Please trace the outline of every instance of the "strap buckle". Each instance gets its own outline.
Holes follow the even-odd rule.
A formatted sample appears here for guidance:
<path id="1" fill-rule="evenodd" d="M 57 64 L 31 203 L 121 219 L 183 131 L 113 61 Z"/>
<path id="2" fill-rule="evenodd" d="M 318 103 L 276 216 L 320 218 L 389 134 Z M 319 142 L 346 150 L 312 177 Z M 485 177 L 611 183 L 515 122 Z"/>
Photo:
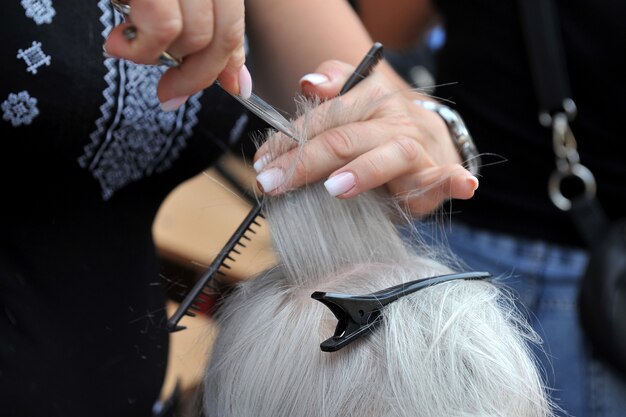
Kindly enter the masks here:
<path id="1" fill-rule="evenodd" d="M 563 195 L 562 190 L 563 181 L 568 178 L 577 178 L 583 185 L 583 190 L 582 194 L 586 199 L 591 199 L 595 198 L 597 187 L 594 175 L 588 168 L 580 163 L 580 158 L 577 148 L 577 142 L 571 129 L 569 123 L 575 116 L 575 105 L 570 98 L 572 106 L 569 111 L 559 112 L 553 115 L 549 115 L 552 129 L 553 139 L 553 148 L 555 155 L 556 168 L 550 176 L 548 183 L 548 190 L 551 201 L 558 208 L 564 211 L 569 211 L 572 206 L 572 200 Z"/>

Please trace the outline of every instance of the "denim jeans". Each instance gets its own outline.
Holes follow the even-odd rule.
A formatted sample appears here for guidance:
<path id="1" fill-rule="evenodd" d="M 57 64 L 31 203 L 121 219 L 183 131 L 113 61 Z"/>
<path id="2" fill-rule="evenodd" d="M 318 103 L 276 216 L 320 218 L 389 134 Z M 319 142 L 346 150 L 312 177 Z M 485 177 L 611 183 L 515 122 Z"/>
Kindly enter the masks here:
<path id="1" fill-rule="evenodd" d="M 496 279 L 513 289 L 518 295 L 522 309 L 544 342 L 543 347 L 534 350 L 542 366 L 547 386 L 551 389 L 552 400 L 564 410 L 557 414 L 564 416 L 569 415 L 576 417 L 626 417 L 626 381 L 615 375 L 601 363 L 590 358 L 578 320 L 576 302 L 579 282 L 584 272 L 588 259 L 586 251 L 537 241 L 525 240 L 511 236 L 478 230 L 456 223 L 446 227 L 445 236 L 452 251 L 473 270 L 491 272 Z"/>

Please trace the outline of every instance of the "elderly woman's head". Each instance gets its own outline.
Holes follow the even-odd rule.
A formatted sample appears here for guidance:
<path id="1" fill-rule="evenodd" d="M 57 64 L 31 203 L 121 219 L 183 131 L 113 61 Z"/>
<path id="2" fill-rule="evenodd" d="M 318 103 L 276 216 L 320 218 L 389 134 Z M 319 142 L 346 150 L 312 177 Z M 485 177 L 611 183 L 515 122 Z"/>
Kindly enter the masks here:
<path id="1" fill-rule="evenodd" d="M 341 200 L 330 196 L 320 183 L 267 200 L 266 211 L 279 261 L 277 266 L 242 284 L 225 302 L 218 314 L 220 330 L 204 382 L 204 409 L 206 417 L 293 417 L 474 416 L 545 417 L 553 414 L 528 344 L 537 342 L 537 337 L 517 312 L 508 294 L 487 280 L 456 280 L 432 286 L 403 297 L 381 309 L 382 320 L 362 337 L 337 352 L 322 352 L 320 343 L 333 335 L 338 320 L 325 305 L 311 298 L 313 291 L 324 291 L 357 295 L 371 293 L 406 282 L 451 272 L 429 247 L 407 245 L 392 222 L 391 207 L 385 192 L 370 192 L 353 199 Z"/>

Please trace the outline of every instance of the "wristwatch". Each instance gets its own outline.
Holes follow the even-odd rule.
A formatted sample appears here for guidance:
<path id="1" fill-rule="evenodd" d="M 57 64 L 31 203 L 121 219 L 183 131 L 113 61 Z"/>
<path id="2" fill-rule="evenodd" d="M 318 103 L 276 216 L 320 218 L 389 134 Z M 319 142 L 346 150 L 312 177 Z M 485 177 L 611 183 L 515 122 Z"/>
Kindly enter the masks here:
<path id="1" fill-rule="evenodd" d="M 445 105 L 432 101 L 414 100 L 414 103 L 428 110 L 435 112 L 440 116 L 447 126 L 452 140 L 463 161 L 465 166 L 473 175 L 477 175 L 479 171 L 481 163 L 480 156 L 471 136 L 463 120 L 458 112 Z"/>

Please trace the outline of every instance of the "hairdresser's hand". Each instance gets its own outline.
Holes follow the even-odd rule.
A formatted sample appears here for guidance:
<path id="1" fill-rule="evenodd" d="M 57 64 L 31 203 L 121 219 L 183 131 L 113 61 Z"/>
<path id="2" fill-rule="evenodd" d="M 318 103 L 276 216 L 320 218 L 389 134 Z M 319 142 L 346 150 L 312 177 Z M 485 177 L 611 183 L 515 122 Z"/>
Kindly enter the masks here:
<path id="1" fill-rule="evenodd" d="M 245 22 L 244 15 L 244 0 L 125 0 L 131 7 L 131 12 L 125 23 L 120 24 L 112 30 L 104 46 L 106 52 L 112 56 L 129 60 L 141 64 L 157 64 L 160 55 L 166 50 L 173 57 L 182 58 L 182 64 L 165 72 L 158 85 L 157 93 L 163 108 L 167 110 L 173 110 L 183 104 L 189 96 L 209 86 L 217 79 L 226 90 L 234 94 L 249 95 L 251 91 L 251 81 L 249 72 L 245 66 L 244 41 Z"/>
<path id="2" fill-rule="evenodd" d="M 383 76 L 375 73 L 360 83 L 344 96 L 324 102 L 314 110 L 310 117 L 314 122 L 308 126 L 310 139 L 303 148 L 299 149 L 283 135 L 277 134 L 261 147 L 255 156 L 255 168 L 259 173 L 257 180 L 264 192 L 273 195 L 313 182 L 324 179 L 329 193 L 340 198 L 349 198 L 384 184 L 393 195 L 405 199 L 408 209 L 416 215 L 427 214 L 449 198 L 470 199 L 478 186 L 478 179 L 461 166 L 461 161 L 444 123 L 437 115 L 414 104 L 412 93 L 396 93 L 397 89 Z M 333 98 L 355 68 L 339 61 L 328 61 L 321 65 L 314 74 L 307 75 L 301 81 L 301 87 L 305 95 Z M 304 123 L 300 118 L 295 125 Z"/>

